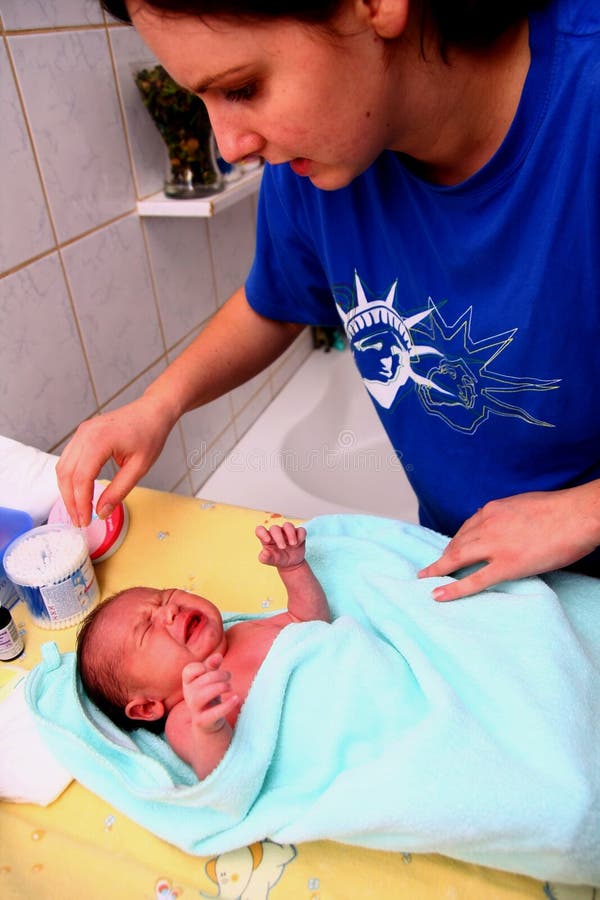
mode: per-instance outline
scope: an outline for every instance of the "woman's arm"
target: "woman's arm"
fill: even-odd
[[[240,288],[223,306],[191,344],[147,389],[139,399],[116,410],[92,418],[82,423],[63,452],[57,466],[58,484],[70,516],[75,524],[85,525],[90,521],[93,484],[103,465],[112,458],[120,469],[99,499],[97,512],[107,516],[156,461],[170,432],[181,415],[218,397],[248,380],[273,362],[292,342],[304,326],[265,318],[254,311],[247,302],[244,289]]]

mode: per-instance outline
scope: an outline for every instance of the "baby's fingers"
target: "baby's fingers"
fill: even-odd
[[[258,525],[255,530],[255,534],[256,536],[264,546],[272,543],[272,539],[268,530],[264,525]]]
[[[281,526],[277,525],[272,525],[269,530],[270,536],[273,543],[280,549],[285,549],[287,545],[285,535]]]
[[[214,731],[220,729],[226,720],[226,716],[240,706],[240,697],[229,690],[229,674],[214,670],[197,679],[193,684],[193,689],[184,689],[184,698],[191,717],[192,724],[206,731]]]
[[[217,731],[221,729],[227,720],[227,716],[236,710],[240,705],[240,698],[234,694],[229,694],[225,699],[218,697],[204,709],[195,714],[192,712],[192,722],[206,732]]]
[[[220,654],[215,654],[205,662],[199,661],[187,664],[182,671],[182,683],[185,695],[186,689],[192,689],[197,690],[199,685],[206,684],[229,682],[231,675],[227,670],[220,668],[221,659],[217,665],[210,665],[210,661],[215,657],[220,656]]]
[[[220,652],[215,652],[208,657],[205,661],[205,665],[210,669],[218,669],[223,662],[223,656]]]
[[[283,526],[283,530],[288,546],[295,547],[304,543],[306,536],[306,531],[302,526],[297,527],[287,521]]]
[[[283,526],[275,525],[271,526],[270,531],[271,538],[278,548],[283,550],[289,547],[295,547],[303,542],[306,534],[304,528],[296,528],[291,522],[285,522]]]
[[[287,545],[295,546],[305,540],[306,536],[306,530],[301,526],[296,527],[292,522],[285,522],[283,526],[275,525],[271,525],[269,529],[262,525],[257,526],[255,530],[255,534],[263,545],[271,545],[274,543],[282,549]]]

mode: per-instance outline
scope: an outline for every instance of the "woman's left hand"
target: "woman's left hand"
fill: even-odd
[[[433,592],[434,600],[447,601],[471,595],[500,582],[547,572],[570,565],[594,550],[600,543],[600,480],[585,485],[553,492],[533,492],[489,502],[463,524],[438,560],[419,572],[420,578],[449,575],[464,567],[484,563],[478,570],[451,583],[436,588]]]

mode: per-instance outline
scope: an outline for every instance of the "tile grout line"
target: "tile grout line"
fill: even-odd
[[[55,245],[51,252],[57,254],[61,271],[81,349],[96,408],[98,408],[99,397],[96,389],[79,319],[75,305],[71,287],[67,273],[63,255],[58,236],[58,232],[45,182],[37,148],[23,93],[9,42],[5,35],[4,40],[6,45],[7,57],[11,70],[21,109],[25,126],[39,179],[47,214]]]

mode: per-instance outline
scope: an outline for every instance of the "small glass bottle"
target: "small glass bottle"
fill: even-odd
[[[17,629],[15,623],[9,610],[0,606],[0,661],[10,661],[15,659],[20,656],[24,649],[24,644],[22,638]]]

